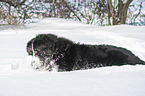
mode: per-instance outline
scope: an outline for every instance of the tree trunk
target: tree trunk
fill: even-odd
[[[115,16],[116,12],[114,6],[112,4],[112,0],[107,0],[107,2],[109,7],[110,8],[107,10],[111,12],[108,12],[108,16],[110,16],[111,13],[112,19],[113,23],[112,21],[113,25],[117,25],[118,23],[117,17]],[[110,18],[111,17],[109,17],[109,18]]]
[[[108,20],[108,24],[111,25],[110,16],[111,15],[110,12],[110,8],[108,2],[107,4],[107,8]]]
[[[120,23],[121,24],[125,24],[126,22],[127,16],[127,12],[129,5],[133,0],[129,0],[125,2],[127,3],[123,3],[122,0],[119,0],[118,9],[118,14],[119,18],[118,16]]]
[[[127,15],[127,11],[130,4],[133,0],[128,0],[124,3],[123,4],[122,0],[118,0],[118,5],[117,3],[118,7],[117,5],[118,9],[117,8],[114,8],[116,7],[112,5],[112,0],[107,0],[108,5],[110,9],[107,10],[110,11],[110,13],[108,12],[108,18],[111,18],[109,17],[110,15],[111,12],[111,14],[113,21],[113,25],[124,24],[126,23]],[[117,11],[115,10],[117,9]]]
[[[119,16],[120,24],[125,24],[126,23],[127,13],[127,9],[125,8],[123,8],[122,11],[119,12]]]

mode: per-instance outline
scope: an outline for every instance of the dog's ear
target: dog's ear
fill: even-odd
[[[28,54],[31,55],[32,55],[32,44],[35,40],[37,38],[34,38],[32,39],[28,42],[26,47],[27,49]]]
[[[65,51],[70,48],[73,43],[73,42],[67,39],[63,38],[58,38],[56,44],[56,46],[59,51],[60,52]]]

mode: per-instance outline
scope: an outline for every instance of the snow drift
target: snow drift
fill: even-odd
[[[77,43],[94,44],[106,44],[113,45],[126,48],[131,51],[140,58],[145,61],[145,40],[144,36],[145,26],[134,26],[124,25],[105,27],[98,27],[98,26],[82,24],[82,23],[69,20],[50,18],[48,18],[43,20],[38,23],[29,24],[24,27],[16,28],[6,28],[4,31],[4,28],[0,29],[0,96],[42,96],[75,96],[73,95],[82,96],[115,96],[144,96],[145,92],[144,93],[145,85],[144,87],[145,79],[145,66],[141,65],[131,66],[128,65],[119,67],[115,66],[111,67],[98,68],[87,70],[81,71],[65,72],[59,73],[55,72],[37,71],[30,67],[30,63],[33,57],[28,56],[26,50],[26,46],[27,42],[38,34],[45,33],[50,33],[58,35],[58,36],[67,38]]]

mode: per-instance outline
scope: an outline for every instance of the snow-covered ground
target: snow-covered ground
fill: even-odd
[[[29,24],[24,27],[16,28],[10,27],[12,28],[4,28],[0,27],[0,96],[75,96],[134,96],[144,96],[145,92],[145,66],[142,65],[130,66],[129,65],[118,67],[117,66],[100,68],[93,69],[80,71],[66,72],[57,72],[37,71],[31,68],[30,63],[33,57],[28,56],[26,50],[26,46],[27,42],[38,34],[45,33],[52,33],[57,35],[61,37],[65,37],[77,43],[94,44],[106,44],[113,45],[126,48],[132,52],[143,60],[145,60],[145,26],[134,26],[124,25],[105,27],[98,27],[98,26],[82,24],[83,23],[62,19],[49,18],[42,20],[38,23]]]

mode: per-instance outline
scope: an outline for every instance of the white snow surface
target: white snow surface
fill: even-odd
[[[48,18],[42,20],[37,23],[32,23],[20,28],[9,28],[4,30],[1,26],[0,29],[0,96],[144,96],[145,92],[145,66],[143,65],[130,66],[130,65],[121,66],[117,66],[98,68],[86,70],[73,71],[69,72],[57,72],[37,71],[31,68],[30,64],[32,57],[27,55],[26,48],[27,42],[33,38],[38,34],[45,34],[50,33],[58,35],[60,37],[64,37],[69,39],[77,43],[92,44],[106,44],[113,45],[126,48],[131,51],[137,56],[143,60],[145,60],[145,26],[135,26],[123,25],[103,27],[91,25],[82,24],[82,23],[70,20],[52,18]]]

